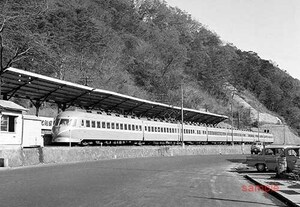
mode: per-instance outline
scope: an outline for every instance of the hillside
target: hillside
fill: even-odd
[[[277,117],[294,129],[296,133],[300,134],[300,82],[276,66],[272,61],[262,59],[253,51],[242,51],[233,45],[222,42],[216,33],[209,30],[199,22],[195,21],[189,14],[177,8],[169,7],[164,1],[154,0],[54,0],[43,1],[33,0],[25,1],[9,0],[0,2],[0,75],[6,68],[10,66],[98,88],[106,89],[141,98],[180,106],[181,85],[184,89],[184,106],[188,108],[202,109],[221,114],[231,117],[231,99],[233,104],[235,124],[243,128],[248,128],[255,125],[255,110],[260,112],[262,117],[270,116],[265,114],[272,114],[267,120]],[[253,112],[249,111],[249,107],[241,106],[241,102],[238,97],[251,106]],[[233,91],[228,86],[235,87],[234,94],[232,101]]]

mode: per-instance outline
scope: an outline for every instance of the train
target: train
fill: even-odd
[[[87,111],[64,111],[57,116],[53,124],[52,131],[52,143],[68,144],[90,145],[92,144],[99,145],[119,143],[124,144],[176,144],[180,143],[191,144],[218,144],[241,143],[252,143],[255,141],[261,141],[267,143],[273,143],[274,139],[272,134],[264,132],[257,132],[227,128],[223,128],[196,123],[186,123],[182,124],[178,121],[170,121],[146,118],[140,118],[133,116],[129,116],[111,113]]]

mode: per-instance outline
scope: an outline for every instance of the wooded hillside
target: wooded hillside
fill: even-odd
[[[254,52],[248,51],[242,51],[231,44],[227,44],[221,41],[217,34],[209,30],[199,22],[195,21],[189,14],[177,8],[169,7],[165,2],[157,0],[9,0],[0,2],[0,73],[10,66],[98,88],[106,89],[141,98],[180,106],[181,92],[181,84],[184,89],[184,106],[189,108],[203,109],[230,116],[230,101],[232,93],[226,86],[232,85],[240,91],[249,90],[268,109],[284,117],[286,122],[300,133],[300,83],[278,67],[271,61],[262,59]],[[243,118],[244,125],[249,124],[248,118]]]

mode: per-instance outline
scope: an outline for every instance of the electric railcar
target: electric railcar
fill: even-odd
[[[162,121],[149,120],[145,118],[140,119],[135,117],[112,114],[111,115],[104,113],[95,112],[69,111],[65,111],[58,115],[55,120],[52,130],[53,140],[54,143],[66,143],[87,144],[89,143],[98,144],[114,142],[129,143],[177,143],[181,138],[181,130],[183,130],[183,139],[184,143],[199,144],[215,143],[213,144],[229,143],[233,142],[238,143],[251,143],[258,140],[267,143],[273,143],[273,135],[269,133],[262,133],[239,130],[233,130],[224,128],[210,127],[205,125],[185,124],[183,126],[179,123],[174,123]]]

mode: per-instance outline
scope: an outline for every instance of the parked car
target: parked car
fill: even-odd
[[[251,154],[257,154],[261,152],[263,148],[263,143],[259,141],[254,142],[251,146]]]
[[[300,146],[292,145],[269,145],[264,148],[258,155],[252,155],[247,157],[246,159],[246,163],[248,166],[255,167],[260,172],[266,171],[267,170],[272,171],[276,171],[277,169],[277,159],[281,156],[285,156],[287,161],[287,171],[290,172],[296,167],[294,166],[296,162],[299,158]]]

